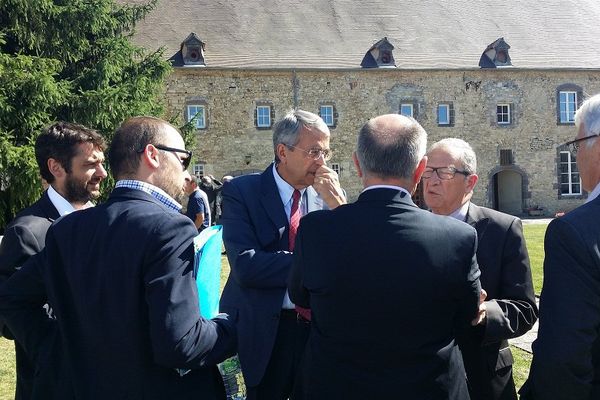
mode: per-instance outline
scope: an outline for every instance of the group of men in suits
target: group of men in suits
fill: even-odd
[[[47,152],[37,157],[43,177],[52,185],[38,202],[20,214],[8,227],[0,249],[0,270],[11,277],[0,286],[0,317],[36,376],[17,392],[18,399],[191,398],[223,399],[225,395],[216,364],[238,351],[249,399],[358,399],[371,398],[516,400],[508,339],[524,334],[538,318],[521,222],[516,218],[471,203],[477,176],[475,151],[461,139],[444,139],[427,148],[427,134],[415,119],[395,114],[373,117],[360,131],[353,161],[364,188],[357,201],[348,205],[336,173],[325,164],[331,157],[329,128],[318,115],[294,109],[273,127],[274,162],[262,173],[235,178],[223,189],[224,240],[231,269],[219,306],[224,314],[210,321],[200,317],[193,259],[196,226],[179,212],[191,154],[178,131],[165,121],[150,117],[136,117],[124,122],[115,134],[108,156],[117,185],[106,203],[86,209],[107,173],[102,166],[104,145],[96,133],[81,126],[60,123],[46,130],[37,141],[56,141],[64,153]],[[600,396],[600,257],[597,250],[600,232],[591,221],[600,211],[600,95],[585,102],[575,117],[579,136],[571,142],[585,190],[591,191],[587,204],[550,224],[546,238],[545,280],[541,301],[540,329],[530,375],[522,393],[528,399],[592,399]],[[411,199],[419,181],[431,212],[418,208]],[[48,134],[53,130],[76,133],[67,144]],[[78,211],[57,220],[67,202]],[[60,375],[60,385],[49,381]]]
[[[44,248],[21,266],[21,260],[12,265],[18,269],[0,288],[0,316],[35,368],[32,391],[30,399],[225,399],[224,387],[216,365],[236,352],[237,340],[235,325],[223,314],[209,321],[201,317],[195,276],[193,239],[198,232],[191,220],[180,213],[184,184],[192,154],[186,149],[180,133],[169,123],[153,117],[134,117],[124,122],[114,134],[108,156],[116,185],[107,201],[97,206],[74,212],[55,221],[47,231]],[[96,170],[83,187],[97,191],[99,182],[106,174],[102,166],[103,157],[96,141],[77,137],[70,139],[84,144],[55,143],[59,147],[80,155],[60,157],[53,154],[47,159],[39,159],[41,171],[47,164],[52,174],[72,171],[81,177],[90,170]],[[15,240],[22,241],[31,226],[15,228]],[[47,302],[52,309],[53,318],[49,318],[43,307]],[[86,169],[74,168],[75,161],[80,159]],[[72,189],[82,191],[81,182],[76,180]],[[73,127],[76,132],[85,132],[83,127]],[[47,218],[36,212],[35,218]]]

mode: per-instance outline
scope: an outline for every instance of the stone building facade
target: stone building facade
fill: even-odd
[[[341,183],[353,200],[362,189],[351,158],[359,128],[371,117],[386,113],[400,113],[403,106],[412,105],[413,116],[427,129],[430,143],[446,137],[459,137],[469,142],[477,153],[479,182],[474,195],[474,202],[519,215],[536,206],[542,207],[547,215],[571,209],[581,204],[585,195],[577,185],[577,178],[572,180],[569,194],[564,184],[565,156],[561,144],[575,137],[576,132],[573,123],[560,123],[560,92],[574,92],[581,95],[600,93],[600,70],[482,69],[442,70],[357,69],[329,70],[316,69],[263,70],[182,67],[175,69],[167,84],[166,95],[169,112],[188,117],[188,106],[204,106],[203,127],[197,130],[196,172],[211,174],[217,177],[263,170],[273,159],[272,130],[256,126],[257,107],[270,107],[270,116],[276,121],[294,106],[319,114],[321,105],[331,105],[336,118],[331,129],[332,164],[339,170]],[[439,105],[446,107],[448,120],[439,121]],[[509,121],[498,122],[498,113],[507,112]]]

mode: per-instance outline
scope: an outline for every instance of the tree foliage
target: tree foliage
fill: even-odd
[[[111,134],[122,121],[133,115],[162,115],[163,107],[161,101],[165,78],[170,71],[170,64],[162,57],[162,48],[149,53],[130,41],[136,24],[156,5],[157,0],[151,0],[145,4],[128,5],[109,0],[0,0],[0,227],[4,227],[16,212],[36,200],[42,192],[34,156],[33,144],[41,129],[54,121],[62,120],[79,123],[97,129],[110,141]]]

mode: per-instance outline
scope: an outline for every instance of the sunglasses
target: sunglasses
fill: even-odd
[[[161,145],[152,145],[156,148],[160,150],[167,151],[175,154],[178,159],[181,163],[184,171],[188,168],[192,158],[192,152],[188,150],[169,147]],[[179,157],[174,153],[182,153],[187,155],[187,157],[183,158],[183,159]]]

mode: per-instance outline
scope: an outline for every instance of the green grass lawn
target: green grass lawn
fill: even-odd
[[[544,248],[544,236],[547,228],[547,224],[526,224],[523,226],[524,230],[524,234],[529,255],[535,293],[539,296],[543,282],[543,270]]]
[[[534,284],[535,292],[539,295],[542,285],[542,267],[544,254],[543,247],[543,239],[547,225],[543,224],[528,224],[524,226],[524,232],[530,258]],[[0,400],[8,400],[14,398],[15,372],[14,346],[12,342],[0,337]],[[514,376],[517,388],[520,388],[528,375],[532,355],[518,348],[513,347],[512,349],[515,360],[514,369]],[[223,257],[222,284],[223,285],[229,273],[229,265],[226,257]]]

